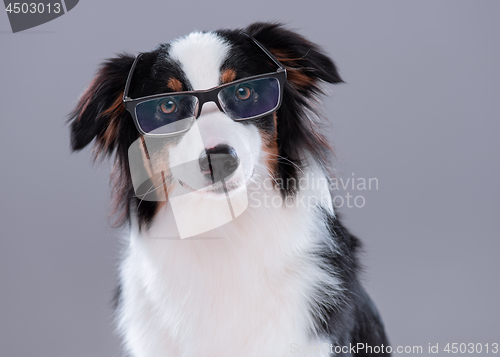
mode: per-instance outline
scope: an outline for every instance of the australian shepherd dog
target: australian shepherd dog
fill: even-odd
[[[164,356],[243,357],[388,355],[385,332],[377,310],[360,284],[358,256],[360,243],[341,223],[332,203],[331,149],[322,132],[318,100],[326,85],[342,82],[336,67],[317,45],[276,23],[255,23],[243,29],[193,33],[136,56],[124,54],[105,61],[71,113],[71,147],[76,152],[93,142],[95,159],[111,156],[114,163],[111,176],[115,216],[126,232],[126,244],[121,261],[116,313],[117,324],[127,354],[136,357],[160,357]]]

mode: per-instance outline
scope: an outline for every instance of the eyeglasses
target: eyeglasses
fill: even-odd
[[[283,89],[286,78],[286,69],[269,51],[251,36],[243,34],[263,51],[278,67],[276,72],[252,76],[215,87],[211,89],[159,94],[132,99],[128,95],[131,80],[135,69],[142,55],[137,56],[130,70],[125,87],[123,101],[125,107],[130,113],[139,132],[146,136],[167,136],[180,134],[189,130],[195,121],[200,115],[203,104],[207,102],[215,102],[218,108],[234,121],[239,121],[255,119],[271,114],[280,107],[283,95]]]

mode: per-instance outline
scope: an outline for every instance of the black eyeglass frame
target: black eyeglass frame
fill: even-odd
[[[278,61],[274,55],[255,39],[246,33],[241,33],[244,35],[262,50],[278,67],[277,72],[262,74],[244,78],[217,86],[210,89],[202,90],[162,93],[133,99],[128,96],[131,80],[135,69],[143,53],[139,53],[133,63],[128,75],[124,91],[123,99],[123,103],[126,109],[131,115],[138,131],[144,136],[166,137],[181,134],[189,130],[192,126],[194,122],[200,115],[204,103],[209,102],[214,102],[220,111],[226,113],[222,107],[218,97],[219,92],[228,87],[254,80],[264,78],[276,78],[279,83],[279,99],[276,107],[262,114],[247,118],[237,119],[230,118],[235,121],[240,121],[256,119],[270,114],[278,110],[281,105],[283,97],[283,90],[287,75],[286,68]],[[145,132],[140,125],[136,113],[136,108],[138,104],[155,99],[165,97],[176,96],[178,95],[190,95],[196,97],[198,101],[197,106],[197,111],[194,116],[192,122],[187,128],[177,132],[169,133],[154,134]]]

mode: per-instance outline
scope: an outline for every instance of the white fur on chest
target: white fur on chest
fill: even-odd
[[[121,267],[122,303],[118,315],[119,326],[127,348],[135,357],[190,356],[220,357],[229,356],[300,356],[291,346],[321,345],[321,341],[309,335],[313,325],[311,311],[314,307],[315,289],[319,286],[333,295],[341,291],[337,281],[321,269],[319,259],[310,253],[328,234],[322,218],[312,207],[306,205],[283,208],[250,206],[238,219],[213,231],[215,239],[165,239],[148,237],[148,231],[140,233],[133,226],[128,249]],[[159,212],[155,226],[162,228],[162,222],[169,221],[168,212]],[[300,195],[314,195],[318,193],[305,190]],[[279,197],[279,192],[272,190],[268,194]],[[323,356],[309,353],[308,356]]]

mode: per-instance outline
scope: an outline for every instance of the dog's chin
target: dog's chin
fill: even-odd
[[[207,182],[205,186],[199,189],[195,189],[188,184],[184,181],[180,179],[176,179],[177,182],[184,192],[185,191],[190,192],[196,194],[214,198],[223,197],[234,194],[246,188],[246,182],[243,180],[236,180],[220,181],[215,183]]]
[[[225,198],[239,193],[243,190],[247,190],[247,185],[254,174],[254,168],[249,173],[240,169],[221,180],[214,183],[213,184],[212,177],[209,173],[204,172],[200,175],[194,175],[183,177],[173,175],[174,189],[174,195],[181,194],[194,194],[207,197],[205,198]]]

